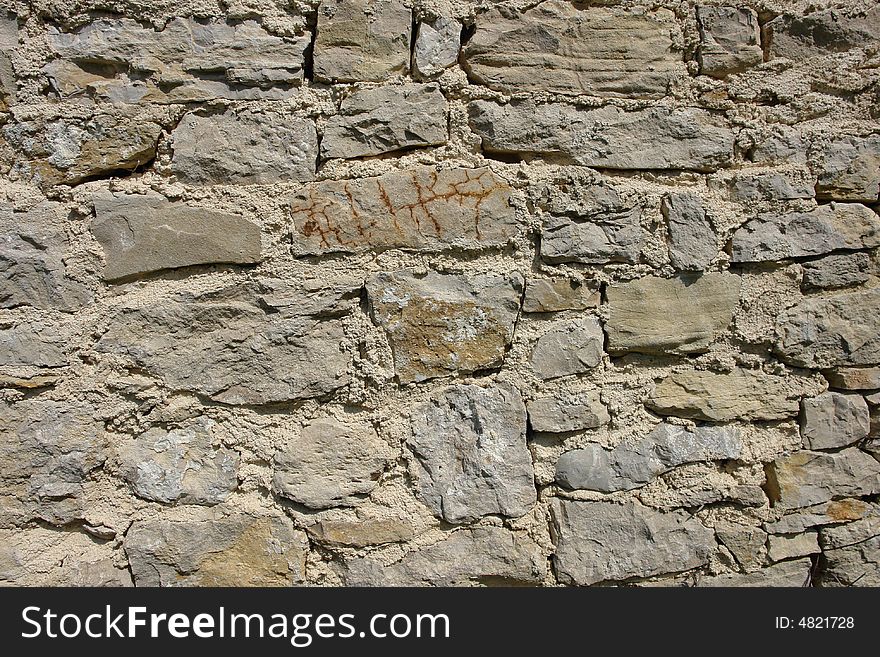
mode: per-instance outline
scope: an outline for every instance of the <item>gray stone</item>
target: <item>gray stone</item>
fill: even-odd
[[[844,548],[824,551],[823,556],[824,567],[818,578],[818,584],[823,587],[880,587],[880,536],[876,536],[859,544]]]
[[[410,60],[410,38],[412,27],[411,10],[398,0],[322,0],[317,15],[317,34],[314,45],[314,72],[316,80],[345,82],[362,81],[382,81],[396,74],[404,74],[408,72]]]
[[[458,373],[465,373],[500,366],[513,336],[514,323],[518,314],[524,279],[517,273],[464,276],[431,272],[420,276],[407,269],[395,272],[378,274],[367,281],[366,287],[373,321],[384,329],[392,347],[396,375],[403,384]]]
[[[847,523],[822,528],[819,533],[822,549],[838,549],[855,545],[880,535],[880,508],[876,505],[870,505],[863,518]]]
[[[405,542],[412,538],[415,532],[410,522],[404,518],[370,519],[365,518],[354,521],[340,520],[321,520],[306,529],[312,539],[324,545],[335,547],[349,547],[360,548],[391,543]]]
[[[577,393],[561,393],[554,396],[542,397],[529,401],[527,405],[529,421],[533,431],[548,433],[562,433],[596,428],[608,424],[611,419],[596,390]]]
[[[234,586],[289,586],[303,583],[305,578],[305,563],[308,545],[305,533],[295,528],[291,520],[283,516],[271,517],[256,517],[228,510],[224,513],[205,509],[184,519],[135,520],[125,537],[124,545],[136,586]]]
[[[812,561],[808,558],[782,562],[748,574],[730,573],[700,579],[698,586],[705,587],[802,587],[807,586],[811,579]]]
[[[339,114],[331,117],[327,122],[321,144],[321,158],[353,158],[378,155],[413,147],[439,145],[447,142],[447,110],[446,101],[437,84],[408,84],[399,86],[390,86],[356,91],[342,101]]]
[[[776,17],[764,26],[770,56],[800,60],[827,54],[846,51],[856,48],[868,48],[875,46],[880,37],[880,10],[875,8],[863,16],[848,16],[836,10],[816,11],[802,16],[786,14]]]
[[[408,442],[415,456],[414,468],[418,495],[437,517],[451,523],[469,522],[486,515],[521,516],[527,513],[536,502],[533,465],[526,443],[526,408],[516,388],[498,385],[488,389],[473,385],[455,385],[435,394],[432,400],[421,405],[412,414],[412,435]]]
[[[588,445],[584,448],[564,452],[557,463],[556,481],[567,488],[593,490],[607,493],[638,488],[648,483],[658,476],[682,464],[707,461],[738,459],[742,453],[742,443],[737,429],[724,427],[695,427],[693,432],[678,426],[662,423],[649,434],[639,441],[621,443],[611,451],[596,445]]]
[[[801,433],[805,447],[812,450],[835,449],[852,444],[868,436],[870,423],[868,406],[863,397],[859,395],[846,395],[835,392],[827,392],[815,397],[802,400]]]
[[[416,29],[412,60],[413,74],[422,79],[427,79],[435,77],[457,62],[459,51],[462,26],[458,20],[451,18],[439,17],[433,20],[420,22]]]
[[[880,367],[854,368],[843,367],[824,373],[831,387],[846,390],[873,390],[880,389]]]
[[[698,52],[700,64],[700,73],[721,79],[730,74],[741,72],[764,61],[760,41],[760,28],[757,15],[751,8],[715,7],[702,5],[696,8],[700,34],[700,44]]]
[[[62,368],[68,364],[65,348],[64,340],[61,334],[51,326],[45,326],[40,323],[20,323],[7,328],[0,329],[0,367],[15,370],[23,368],[39,368],[43,369]]]
[[[749,221],[735,232],[732,238],[732,262],[759,262],[822,255],[840,249],[853,249],[870,248],[880,245],[880,218],[872,209],[860,204],[831,203],[807,212],[799,212],[783,214],[767,213]]]
[[[638,263],[640,257],[644,236],[640,225],[641,211],[637,208],[630,208],[599,217],[570,217],[550,216],[543,224],[540,251],[542,259],[550,263],[578,262],[592,264],[600,264],[612,262]]]
[[[825,502],[815,505],[800,508],[793,512],[789,512],[778,520],[764,525],[767,531],[774,534],[795,534],[803,532],[810,528],[859,520],[869,513],[871,508],[867,502],[859,499],[842,499]]]
[[[779,506],[786,509],[796,509],[823,503],[834,499],[878,494],[880,490],[880,463],[857,448],[852,447],[834,453],[799,451],[778,459],[767,469],[768,487],[772,500]]]
[[[740,277],[733,274],[712,272],[698,276],[686,275],[673,279],[646,277],[629,282],[609,286],[606,293],[610,315],[605,327],[608,334],[608,350],[612,353],[638,352],[652,354],[675,353],[697,353],[706,351],[711,343],[727,328],[739,303]]]
[[[594,283],[577,281],[566,277],[555,277],[551,278],[534,278],[527,281],[522,310],[528,313],[541,313],[571,310],[582,310],[599,306],[600,300],[600,291]]]
[[[533,370],[538,377],[545,380],[566,376],[585,373],[596,367],[602,360],[603,353],[604,334],[598,320],[594,317],[588,317],[582,320],[561,325],[554,325],[554,329],[542,335],[536,343],[531,352],[530,361]]]
[[[809,199],[815,197],[815,189],[813,184],[778,173],[764,173],[760,174],[738,174],[730,182],[729,186],[731,200],[739,202],[749,202],[765,200],[783,201]]]
[[[324,181],[304,186],[290,200],[292,249],[295,255],[315,255],[330,253],[378,252],[393,248],[427,251],[441,251],[449,249],[477,249],[507,244],[519,231],[518,221],[509,203],[511,187],[487,168],[469,169],[459,168],[438,170],[427,167],[415,167],[406,171],[394,171],[375,177],[341,181]]]
[[[721,544],[728,549],[741,567],[748,572],[759,570],[764,563],[766,552],[767,533],[760,528],[731,523],[723,523],[715,527],[716,536]]]
[[[162,270],[204,264],[222,263],[251,264],[260,262],[260,230],[258,226],[240,216],[171,202],[159,194],[135,195],[120,195],[104,194],[94,198],[95,217],[91,230],[104,249],[105,258],[104,279],[111,281]]]
[[[138,437],[116,441],[116,451],[121,467],[122,475],[138,496],[151,501],[170,503],[174,502],[209,505],[223,502],[238,485],[239,453],[226,448],[213,446],[212,426],[216,423],[205,417],[201,417],[176,429],[167,430],[153,427]]]
[[[322,509],[340,506],[355,506],[378,485],[379,479],[393,458],[392,450],[377,434],[374,428],[364,419],[349,416],[344,423],[332,419],[314,420],[304,427],[298,439],[292,440],[286,448],[275,455],[275,473],[272,487],[280,495],[312,509]]]
[[[13,63],[12,64],[14,53],[19,44],[18,23],[17,17],[4,11],[0,16],[0,111],[4,111],[16,102],[17,85]]]
[[[818,541],[818,532],[813,531],[801,534],[788,536],[778,535],[770,535],[768,538],[768,555],[771,561],[775,562],[821,553]]]
[[[756,136],[754,146],[749,154],[750,159],[757,164],[769,166],[783,164],[807,164],[807,146],[799,129],[791,126],[781,125],[775,125],[768,132]]]
[[[870,256],[866,253],[857,252],[837,255],[829,255],[813,261],[803,263],[803,286],[807,288],[830,289],[855,285],[866,282],[869,278]]]
[[[245,289],[226,291],[226,295],[196,297],[183,293],[123,306],[96,346],[97,352],[117,355],[130,367],[135,367],[161,379],[170,389],[191,391],[225,404],[262,404],[323,396],[348,383],[349,356],[339,348],[345,337],[340,320],[323,316],[320,308],[299,307],[295,304],[275,309],[267,308],[248,297]],[[307,304],[309,297],[305,294],[293,295]]]
[[[642,110],[626,111],[614,106],[583,110],[567,105],[552,103],[537,105],[531,100],[514,100],[505,107],[489,101],[475,101],[469,106],[471,127],[482,140],[483,147],[487,152],[516,154],[531,153],[554,156],[579,165],[611,169],[681,169],[712,172],[732,162],[735,134],[725,121],[705,111],[691,108],[672,108],[661,106]]]
[[[820,298],[808,298],[777,316],[776,328],[777,340],[774,349],[783,361],[798,366],[813,368],[872,365],[880,363],[880,287],[872,289]]]
[[[231,111],[206,117],[191,113],[183,118],[172,133],[173,156],[171,163],[172,172],[181,181],[192,184],[262,184],[293,181],[309,181],[314,179],[318,148],[316,128],[313,121],[270,110],[257,112],[245,111],[235,113]]]
[[[707,371],[687,370],[674,373],[664,378],[656,387],[654,392],[645,403],[649,408],[660,414],[718,422],[723,422],[735,419],[756,420],[777,420],[797,416],[799,408],[799,399],[804,394],[798,380],[769,374],[759,371],[739,368],[730,373],[722,374]]]
[[[872,135],[868,137],[847,137],[831,142],[821,155],[821,163],[818,168],[817,196],[821,198],[853,201],[876,202],[880,193],[880,135]],[[878,21],[878,38],[880,38],[880,21]]]
[[[520,13],[494,9],[477,16],[476,31],[463,50],[463,64],[471,80],[504,92],[539,91],[644,98],[659,98],[665,95],[672,79],[684,71],[681,54],[674,50],[673,39],[678,34],[672,13],[665,11],[637,13],[615,8],[590,7],[585,10],[562,0],[549,0]]]
[[[707,217],[700,197],[692,193],[673,193],[664,197],[661,206],[661,211],[666,219],[669,238],[669,255],[672,266],[681,271],[704,271],[719,252],[716,233],[711,221]]]
[[[556,544],[555,563],[558,580],[564,584],[587,585],[609,581],[621,581],[689,570],[706,564],[715,545],[713,532],[683,511],[667,513],[655,511],[633,501],[622,504],[607,502],[585,502],[554,499],[551,505],[552,520]]]
[[[398,561],[387,566],[380,556],[356,557],[345,561],[342,571],[343,581],[348,586],[441,586],[541,584],[547,573],[546,558],[541,549],[527,534],[493,526],[482,526],[471,529],[463,529],[448,533],[447,537],[432,545],[410,551]]]

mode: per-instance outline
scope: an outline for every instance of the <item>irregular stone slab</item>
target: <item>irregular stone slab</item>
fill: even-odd
[[[776,324],[777,341],[774,350],[783,361],[797,366],[816,368],[869,365],[880,363],[880,287],[867,290],[821,298],[807,298],[778,316]]]
[[[305,577],[305,561],[309,546],[305,533],[295,528],[287,517],[256,517],[233,511],[226,515],[206,510],[185,519],[161,519],[135,521],[126,535],[124,545],[136,586],[289,586],[302,583]]]
[[[874,8],[864,16],[848,16],[836,10],[818,11],[801,16],[797,15],[783,14],[767,23],[764,27],[771,57],[782,57],[797,60],[838,52],[844,52],[854,48],[863,48],[875,46],[880,37],[880,10]]]
[[[849,368],[845,367],[824,373],[831,387],[846,390],[873,390],[880,389],[880,367],[856,368]]]
[[[701,74],[719,78],[742,71],[763,62],[763,53],[760,43],[760,28],[757,15],[751,8],[715,7],[702,5],[697,7],[697,16],[700,34],[700,44],[698,52]]]
[[[715,527],[716,535],[720,543],[731,552],[739,565],[748,572],[760,569],[766,559],[766,549],[767,533],[760,528],[732,523],[724,523]]]
[[[158,194],[138,195],[118,195],[107,194],[94,197],[95,217],[91,227],[92,232],[104,249],[105,256],[104,279],[110,281],[163,270],[203,264],[221,263],[252,264],[260,262],[260,228],[239,215],[228,214],[168,201],[165,197]]]
[[[858,499],[841,499],[802,508],[787,514],[777,521],[764,525],[768,532],[775,534],[797,534],[814,527],[853,521],[861,519],[871,511],[868,503]]]
[[[530,358],[530,363],[535,375],[544,380],[585,373],[596,367],[602,360],[603,353],[604,334],[597,318],[589,317],[576,322],[560,325],[557,329],[546,333],[539,338],[532,350]]]
[[[76,32],[66,34],[51,27],[47,38],[50,49],[61,58],[45,66],[44,71],[62,95],[77,95],[86,92],[116,103],[171,102],[201,102],[216,98],[239,99],[282,98],[285,90],[303,81],[304,52],[311,42],[311,32],[281,37],[269,33],[255,20],[245,20],[240,22],[210,21],[179,17],[173,19],[162,29],[157,31],[129,18],[97,19]]]
[[[107,457],[107,442],[102,423],[96,416],[96,410],[89,405],[74,399],[63,402],[40,398],[0,404],[0,522],[18,524],[38,519],[60,527],[83,517],[83,487],[91,473],[102,466]]]
[[[766,200],[774,200],[781,201],[805,199],[812,199],[815,195],[815,188],[814,181],[809,182],[777,173],[765,173],[761,174],[738,174],[729,182],[730,199],[739,202],[748,202]]]
[[[880,587],[880,536],[876,536],[857,545],[839,549],[823,551],[824,563],[824,568],[818,580],[819,585],[825,587]]]
[[[687,570],[704,565],[715,545],[713,532],[683,511],[664,513],[652,510],[633,501],[621,505],[610,502],[584,502],[557,499],[551,502],[552,520],[557,549],[554,558],[558,579],[564,584],[585,585],[608,581],[619,581]]]
[[[205,417],[201,417],[176,429],[168,430],[153,428],[135,438],[117,442],[116,452],[121,465],[122,475],[138,496],[151,501],[170,503],[174,502],[209,505],[223,502],[238,486],[239,453],[226,448],[213,446],[212,426],[216,423]]]
[[[767,469],[768,485],[772,500],[781,508],[794,509],[823,503],[838,498],[872,495],[880,493],[880,463],[857,448],[851,447],[835,453],[799,451],[778,459]]]
[[[367,281],[366,287],[373,321],[385,330],[392,347],[396,374],[402,384],[458,373],[465,373],[499,366],[512,339],[514,323],[518,313],[523,280],[518,273],[503,275],[489,274],[466,277],[432,272],[419,276],[407,270],[378,274]]]
[[[698,276],[687,275],[672,279],[646,277],[625,283],[609,286],[606,292],[610,315],[606,324],[609,351],[615,353],[638,352],[652,354],[675,353],[699,353],[707,350],[709,346],[729,324],[738,305],[741,285],[740,278],[734,274],[713,272]]]
[[[610,418],[605,405],[601,402],[598,391],[587,391],[586,392],[561,394],[554,396],[537,398],[527,403],[529,421],[533,431],[549,433],[562,433],[596,428],[609,423]]]
[[[711,222],[707,217],[700,197],[694,193],[672,193],[664,197],[660,209],[666,219],[669,238],[669,255],[671,263],[678,271],[703,271],[715,258],[719,251],[716,232]]]
[[[67,274],[65,262],[70,246],[67,234],[61,230],[66,213],[60,204],[43,202],[25,212],[14,212],[12,207],[6,204],[0,205],[0,308],[13,308],[21,306],[30,306],[41,309],[54,309],[70,312],[80,308],[91,300],[91,295],[84,285],[71,279]]]
[[[446,101],[437,84],[408,84],[400,86],[382,87],[356,91],[342,101],[339,114],[331,117],[327,122],[321,144],[321,157],[326,158],[353,158],[383,154],[407,148],[444,144],[447,140],[447,110]]]
[[[584,448],[564,452],[557,463],[556,481],[569,489],[582,489],[609,492],[634,489],[643,486],[658,476],[680,465],[693,462],[738,459],[742,453],[742,444],[738,429],[723,427],[695,427],[693,431],[665,423],[661,424],[640,441],[621,443],[612,450],[607,450],[598,445],[588,445]]]
[[[323,509],[338,506],[355,506],[377,486],[380,477],[394,456],[392,450],[369,423],[362,419],[352,418],[344,423],[332,419],[316,420],[305,426],[297,440],[292,440],[286,449],[275,454],[275,473],[272,488],[280,495],[313,509]]]
[[[735,419],[758,420],[775,420],[797,416],[799,409],[799,399],[803,394],[799,380],[767,374],[761,371],[738,368],[728,374],[692,370],[677,372],[666,377],[657,385],[654,392],[646,402],[646,406],[661,414],[709,421],[724,422]]]
[[[441,251],[449,249],[477,249],[507,244],[520,228],[510,202],[511,187],[487,168],[438,170],[427,167],[417,167],[408,171],[392,172],[375,177],[344,181],[325,181],[306,186],[290,200],[292,242],[294,255],[316,255],[335,252],[349,253],[397,248],[424,251]]]
[[[227,291],[228,298],[194,297],[184,294],[148,300],[142,305],[125,306],[96,346],[98,352],[115,354],[131,365],[163,380],[169,388],[197,393],[226,404],[262,404],[323,396],[348,383],[349,356],[339,349],[345,337],[340,321],[321,316],[320,309],[297,308],[295,304],[271,313],[241,292]],[[309,297],[301,294],[304,304]]]
[[[17,86],[14,68],[12,63],[15,51],[19,45],[18,22],[17,17],[5,12],[0,17],[0,111],[4,111],[16,102]]]
[[[807,145],[801,132],[798,128],[784,125],[774,125],[768,132],[764,132],[757,138],[757,142],[748,154],[750,160],[758,164],[768,166],[783,164],[806,164],[808,159],[807,154]]]
[[[523,516],[536,502],[533,465],[526,443],[526,409],[518,390],[503,385],[487,388],[471,385],[455,385],[435,394],[433,399],[415,409],[412,415],[412,435],[408,442],[415,456],[414,468],[418,495],[437,517],[451,523],[469,522],[486,515]]]
[[[247,111],[237,113],[229,112],[204,117],[193,113],[184,117],[172,133],[173,156],[171,163],[172,172],[181,181],[192,184],[264,184],[293,181],[309,181],[314,179],[318,149],[316,128],[313,121],[270,110],[263,110],[258,113]]]
[[[380,557],[370,555],[346,560],[342,570],[343,582],[348,586],[455,586],[489,584],[540,584],[547,575],[546,559],[540,547],[527,534],[493,526],[483,526],[450,532],[447,537],[432,545],[411,551],[394,564],[386,565]]]
[[[870,256],[866,253],[857,252],[853,253],[826,256],[817,260],[803,263],[803,286],[807,288],[830,289],[860,284],[869,280]]]
[[[53,328],[44,326],[39,323],[20,323],[5,329],[0,329],[0,366],[16,371],[29,368],[40,368],[42,373],[47,373],[45,368],[62,368],[68,364],[63,336]],[[30,373],[22,371],[18,373],[26,379]]]
[[[316,80],[328,82],[382,81],[396,74],[407,74],[410,61],[410,38],[412,26],[411,10],[398,0],[322,0],[317,15],[317,34],[314,45],[314,73]]]
[[[343,547],[353,547],[358,548],[391,543],[404,542],[414,537],[414,531],[410,522],[401,518],[389,519],[364,519],[355,521],[337,520],[323,520],[307,528],[307,532],[312,539],[324,545]]]
[[[457,62],[459,51],[462,26],[458,20],[451,18],[439,17],[431,21],[420,22],[416,29],[412,61],[413,73],[417,78],[426,79],[435,77]]]
[[[870,425],[869,410],[864,398],[859,395],[846,395],[835,392],[828,392],[812,398],[802,400],[801,433],[805,447],[812,450],[833,449],[850,445],[868,436]]]
[[[853,522],[822,528],[819,533],[822,549],[837,549],[852,546],[880,535],[880,509],[875,505],[871,505],[863,517]]]
[[[644,238],[640,224],[641,210],[637,208],[629,208],[621,211],[599,217],[563,217],[551,216],[544,222],[540,247],[541,258],[550,263],[578,262],[592,264],[602,264],[612,262],[638,263]]]
[[[818,177],[816,192],[818,198],[869,202],[876,202],[880,193],[880,135],[872,135],[864,138],[856,137],[846,137],[830,143],[822,154],[821,164],[818,169]]]
[[[880,218],[872,209],[860,204],[832,203],[828,205],[822,205],[812,211],[783,214],[766,213],[746,223],[733,234],[731,262],[758,262],[821,255],[840,249],[855,249],[870,248],[880,245]]]
[[[542,313],[569,310],[582,310],[599,306],[600,300],[600,291],[594,283],[583,283],[572,279],[560,277],[551,278],[534,278],[527,281],[522,310],[528,313]]]
[[[809,558],[781,562],[748,574],[731,573],[701,578],[697,586],[703,587],[805,587],[810,580],[813,564]]]
[[[817,554],[821,551],[818,541],[818,532],[807,532],[802,534],[791,536],[786,536],[772,535],[768,537],[768,555],[771,561],[776,562],[794,558]]]
[[[612,106],[588,110],[582,110],[566,105],[552,103],[540,105],[528,100],[516,100],[505,106],[487,101],[476,101],[470,104],[470,124],[488,152],[517,154],[532,153],[557,156],[584,166],[612,169],[681,169],[712,172],[732,162],[735,135],[725,121],[705,111],[691,108],[656,107],[644,110],[628,111]]]

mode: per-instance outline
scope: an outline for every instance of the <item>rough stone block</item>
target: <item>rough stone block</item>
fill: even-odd
[[[805,447],[812,450],[835,449],[852,444],[868,436],[870,425],[869,410],[864,398],[859,395],[846,395],[835,392],[828,392],[813,398],[802,400],[801,431]]]
[[[701,74],[720,78],[743,71],[762,62],[763,54],[760,43],[760,29],[757,15],[752,9],[731,7],[718,7],[702,5],[696,8],[700,34],[699,58]]]

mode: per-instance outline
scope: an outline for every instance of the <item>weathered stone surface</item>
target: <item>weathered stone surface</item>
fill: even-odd
[[[819,545],[817,532],[807,532],[802,534],[789,536],[775,535],[768,536],[768,555],[771,561],[775,562],[819,553],[821,551]]]
[[[147,500],[166,503],[174,502],[211,505],[223,502],[238,485],[237,475],[239,456],[235,451],[222,447],[215,447],[212,433],[213,421],[205,417],[201,417],[179,428],[168,430],[153,428],[136,437],[115,442],[122,475],[137,495]]]
[[[386,566],[379,557],[369,556],[351,559],[345,562],[342,573],[345,584],[349,586],[455,586],[489,584],[539,584],[544,580],[547,571],[546,558],[537,544],[524,533],[493,526],[486,526],[452,532],[445,538],[430,546],[414,550],[395,563]]]
[[[623,442],[610,451],[597,445],[588,445],[584,448],[564,452],[557,463],[556,481],[567,488],[593,490],[608,492],[633,489],[645,485],[661,474],[683,464],[704,461],[738,459],[743,451],[738,429],[723,427],[695,427],[693,431],[669,424],[663,423],[638,442]]]
[[[813,398],[802,400],[801,431],[805,447],[812,450],[832,449],[848,446],[868,436],[870,426],[869,410],[864,398],[859,395],[846,395],[835,392],[828,392]]]
[[[314,72],[316,79],[323,81],[382,81],[395,74],[406,74],[409,68],[410,56],[410,37],[412,25],[411,10],[398,0],[323,0],[318,11],[317,34],[314,46]]]
[[[835,453],[799,451],[778,459],[768,468],[768,487],[775,502],[780,507],[794,509],[823,503],[838,498],[872,495],[880,492],[880,462],[853,446]]]
[[[0,367],[15,372],[29,368],[40,368],[42,374],[53,368],[61,368],[68,364],[62,336],[54,328],[42,326],[36,323],[21,323],[0,330]],[[20,372],[22,378],[29,378],[28,372]]]
[[[803,134],[796,128],[784,125],[777,125],[772,127],[771,131],[760,136],[749,154],[750,159],[757,164],[766,165],[791,164],[807,164],[807,146]]]
[[[880,367],[854,368],[843,367],[824,373],[831,387],[846,390],[873,390],[880,389]]]
[[[622,505],[609,502],[581,502],[555,499],[551,505],[553,525],[557,547],[554,559],[559,580],[566,584],[586,585],[608,581],[618,581],[692,569],[707,563],[715,543],[713,532],[683,511],[664,513],[652,510],[632,501]]]
[[[518,312],[523,280],[518,273],[503,275],[490,274],[467,277],[430,272],[420,277],[407,269],[390,273],[381,273],[371,278],[366,285],[373,321],[385,330],[392,347],[396,374],[400,382],[407,383],[457,373],[464,373],[499,366],[512,339],[513,327]]]
[[[534,505],[536,498],[532,460],[526,445],[526,408],[517,389],[503,385],[487,388],[471,385],[456,385],[445,389],[413,412],[412,435],[408,443],[415,456],[414,468],[418,495],[436,516],[452,523],[472,521],[486,515],[523,516]]]
[[[813,564],[809,558],[782,562],[748,574],[731,573],[701,578],[697,586],[703,587],[805,587],[810,580]]]
[[[598,391],[586,391],[579,393],[562,393],[554,396],[542,397],[529,401],[527,407],[530,424],[534,432],[561,433],[595,428],[608,424],[610,418],[605,405],[601,402]]]
[[[702,6],[697,7],[697,16],[700,33],[700,44],[698,52],[700,64],[700,73],[720,78],[739,72],[763,62],[763,53],[760,44],[760,28],[757,15],[753,10],[746,8]]]
[[[562,0],[548,0],[520,14],[493,9],[477,17],[475,33],[463,50],[463,63],[472,81],[506,92],[539,91],[644,98],[659,98],[665,95],[671,78],[683,72],[682,55],[674,50],[672,40],[677,31],[671,13],[666,11],[638,13],[595,7],[583,9]]]
[[[880,507],[871,504],[863,517],[853,522],[822,528],[819,533],[822,546],[826,549],[837,549],[851,546],[880,535]]]
[[[740,277],[733,274],[712,272],[700,276],[686,275],[673,279],[646,277],[625,283],[609,286],[606,293],[609,307],[609,317],[606,325],[609,351],[613,353],[638,352],[651,354],[664,353],[698,353],[704,351],[728,326],[739,303]]]
[[[588,372],[601,362],[603,353],[604,334],[597,318],[588,317],[575,322],[559,325],[539,338],[532,350],[530,360],[533,371],[541,379],[550,379]]]
[[[786,201],[791,200],[810,199],[815,196],[815,185],[801,179],[797,179],[778,173],[744,174],[736,175],[729,183],[730,198],[738,202],[748,202],[764,200]]]
[[[769,53],[771,57],[783,57],[796,60],[859,48],[875,46],[880,37],[880,10],[874,8],[864,16],[848,16],[834,10],[818,11],[801,16],[786,14],[777,17],[765,25],[766,37],[769,42]]]
[[[519,154],[532,153],[560,156],[576,164],[609,169],[683,169],[701,171],[712,171],[731,164],[735,134],[724,121],[700,109],[657,107],[643,110],[627,111],[611,106],[588,110],[580,110],[568,105],[550,103],[538,106],[531,100],[515,101],[505,106],[487,101],[474,101],[470,107],[471,128],[483,139],[483,148],[490,152]]]
[[[11,105],[15,103],[17,90],[17,84],[12,59],[19,42],[17,17],[4,12],[0,16],[0,111],[4,111]]]
[[[127,363],[163,380],[167,387],[198,393],[225,404],[263,404],[325,395],[348,383],[349,356],[339,349],[345,335],[339,321],[322,316],[322,308],[292,305],[270,310],[256,303],[243,291],[226,291],[227,295],[195,297],[179,294],[122,307],[116,320],[96,344],[97,352],[114,354]],[[294,299],[305,305],[310,300],[306,295],[295,294]]]
[[[731,523],[723,523],[715,528],[716,535],[720,543],[729,550],[741,567],[748,572],[760,569],[765,559],[766,553],[766,547],[767,533],[758,527],[749,526]]]
[[[314,255],[333,252],[381,251],[392,248],[432,251],[452,249],[475,249],[504,245],[518,232],[519,226],[510,203],[511,187],[487,168],[438,170],[419,166],[406,172],[391,172],[375,177],[344,181],[325,181],[305,186],[290,199],[293,253],[297,255]]]
[[[439,17],[431,21],[424,21],[419,23],[416,30],[412,61],[413,73],[416,77],[427,79],[437,76],[444,70],[457,62],[459,51],[462,26],[458,20],[444,17]]]
[[[355,506],[378,485],[378,480],[393,458],[393,451],[377,434],[374,428],[364,419],[353,417],[343,422],[330,419],[312,421],[303,428],[299,437],[275,455],[275,474],[272,487],[280,495],[313,509],[322,509],[338,506]]]
[[[778,316],[776,324],[777,341],[774,350],[785,362],[804,367],[821,368],[840,366],[853,366],[880,364],[880,287],[867,290],[821,298],[807,298]]]
[[[186,519],[162,519],[135,521],[126,535],[124,545],[136,586],[289,586],[304,582],[306,556],[308,545],[305,533],[296,529],[287,517],[255,517],[235,512],[226,515],[207,510]]]
[[[332,546],[362,548],[362,547],[407,541],[414,536],[414,531],[410,522],[402,518],[390,519],[363,519],[355,521],[337,520],[322,520],[306,529],[312,539],[322,544]]]
[[[830,289],[854,285],[866,282],[869,278],[870,257],[867,253],[858,252],[852,253],[826,256],[817,260],[803,263],[803,286],[807,288]]]
[[[600,292],[597,285],[587,282],[586,283],[563,277],[535,278],[527,281],[522,310],[528,313],[537,313],[554,312],[568,310],[582,310],[599,306],[600,300]]]
[[[668,223],[667,227],[669,236],[669,255],[672,266],[681,271],[704,271],[718,254],[719,249],[715,229],[706,214],[699,196],[695,194],[686,192],[670,194],[664,197],[661,210]]]
[[[772,261],[791,258],[822,255],[840,249],[853,249],[870,248],[880,245],[880,218],[872,209],[860,204],[832,203],[828,205],[822,205],[812,211],[783,214],[766,213],[748,222],[733,234],[731,262],[751,262]]]
[[[661,414],[718,422],[723,422],[735,419],[760,420],[773,420],[796,416],[799,409],[799,400],[802,394],[797,382],[789,382],[786,378],[765,373],[761,371],[741,369],[725,374],[692,370],[677,372],[666,377],[657,385],[654,392],[646,402],[647,407]]]
[[[0,522],[18,524],[35,518],[59,526],[83,518],[83,486],[93,471],[101,467],[107,456],[107,442],[102,425],[91,405],[73,400],[65,402],[38,398],[0,405]]]
[[[764,525],[767,531],[774,534],[795,534],[800,533],[810,528],[859,520],[869,513],[871,508],[867,502],[857,499],[840,499],[804,507],[788,513],[778,520]]]
[[[304,52],[311,42],[311,33],[281,37],[269,33],[255,20],[245,20],[240,22],[208,21],[181,17],[173,19],[158,31],[130,19],[97,19],[76,32],[66,33],[51,29],[48,36],[49,47],[61,58],[47,65],[44,70],[56,89],[65,96],[88,92],[115,103],[172,102],[198,102],[218,98],[238,99],[281,98],[287,89],[303,81]]]
[[[407,148],[444,144],[447,140],[447,114],[446,101],[437,84],[407,84],[399,86],[390,86],[356,91],[341,102],[340,113],[328,119],[321,144],[321,157],[326,158],[352,158],[377,155]]]
[[[105,257],[104,279],[111,281],[146,273],[201,264],[220,263],[252,264],[260,261],[260,230],[258,226],[238,215],[223,213],[173,202],[158,194],[116,196],[111,193],[94,197],[95,217],[91,230],[104,249]]]
[[[313,121],[270,110],[263,110],[258,113],[248,111],[202,116],[192,113],[184,117],[172,133],[173,156],[170,168],[180,181],[193,184],[263,184],[294,181],[309,181],[314,179],[318,148],[316,128]]]
[[[865,518],[848,524],[820,529],[820,543],[823,549],[823,569],[818,580],[821,586],[880,586],[880,514],[875,504]]]
[[[68,276],[65,261],[70,244],[68,238],[61,228],[64,210],[61,205],[48,202],[43,202],[25,212],[16,212],[7,204],[0,205],[0,308],[13,308],[21,306],[31,306],[41,309],[56,309],[64,311],[74,311],[90,301],[91,296],[86,287]]]
[[[880,135],[873,135],[864,138],[856,137],[846,137],[830,143],[822,154],[821,163],[818,169],[818,179],[816,191],[818,197],[831,199],[857,201],[872,203],[877,201],[880,194]],[[880,38],[880,20],[878,20],[878,38]]]

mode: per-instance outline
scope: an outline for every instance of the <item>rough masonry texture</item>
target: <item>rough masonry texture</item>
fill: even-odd
[[[1,1],[0,6],[0,585],[137,586],[878,586],[880,567],[880,9],[867,0],[601,0],[317,0]]]

